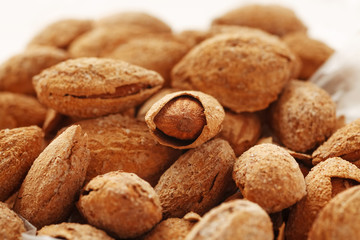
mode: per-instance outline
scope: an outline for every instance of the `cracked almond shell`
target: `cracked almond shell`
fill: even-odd
[[[87,224],[72,223],[64,222],[64,223],[46,226],[37,231],[37,236],[49,236],[51,237],[69,240],[113,240],[113,238],[108,236],[105,232]]]
[[[87,58],[80,58],[63,62],[45,70],[40,74],[34,77],[33,81],[39,101],[44,104],[65,115],[87,118],[94,117],[120,112],[132,107],[139,105],[153,94],[160,89],[163,83],[162,77],[157,73],[119,60],[109,59]]]
[[[289,33],[294,32],[306,32],[307,28],[291,9],[278,5],[273,4],[271,5],[267,5],[251,4],[232,10],[217,18],[211,23],[214,25],[220,24],[223,25],[237,25],[258,28],[275,35],[282,36]]]
[[[64,61],[68,59],[68,54],[63,50],[51,47],[39,46],[27,50],[10,58],[0,66],[0,91],[7,91],[26,94],[35,94],[34,88],[32,84],[32,77],[38,74],[43,70],[60,62]]]
[[[75,123],[81,126],[82,130],[88,135],[88,147],[90,151],[91,159],[87,172],[87,181],[98,175],[104,174],[111,171],[120,170],[127,172],[132,172],[136,174],[140,177],[154,185],[155,185],[161,175],[181,154],[180,150],[175,149],[161,145],[152,137],[146,125],[143,121],[138,120],[118,114],[82,121]]]
[[[77,204],[77,208],[90,224],[108,232],[114,234],[120,238],[131,238],[139,236],[146,232],[156,225],[162,219],[161,208],[159,198],[152,187],[148,183],[132,173],[127,173],[119,171],[115,171],[102,175],[98,176],[93,179],[84,187]]]
[[[231,178],[231,175],[235,159],[235,155],[231,147],[225,140],[219,139],[214,139],[184,153],[161,177],[157,185],[155,186],[155,190],[159,196],[161,204],[163,208],[163,215],[165,218],[172,217],[182,217],[190,211],[192,211],[201,215],[206,212],[226,198],[226,194],[235,189],[235,186]]]
[[[305,182],[298,164],[292,156],[284,149],[273,144],[260,144],[251,148],[240,156],[235,163],[233,173],[233,178],[245,198],[258,204],[269,213],[278,212],[294,204],[306,195]]]
[[[246,200],[234,200],[222,204],[214,208],[204,215],[202,219],[196,224],[188,235],[184,240],[215,240],[219,239],[226,240],[244,240],[248,239],[257,240],[270,240],[274,238],[271,220],[267,213],[257,204]]]
[[[172,87],[183,89],[188,89],[200,91],[213,96],[224,106],[237,113],[246,111],[253,112],[267,108],[270,103],[277,99],[278,95],[289,80],[292,75],[295,57],[284,43],[283,43],[276,37],[260,31],[250,29],[241,33],[228,33],[217,35],[202,42],[190,50],[172,70]]]
[[[93,20],[71,19],[64,19],[55,22],[47,26],[43,29],[35,36],[33,38],[28,45],[28,47],[36,46],[38,45],[51,46],[59,48],[66,49],[75,39],[93,28]]]
[[[151,133],[157,141],[163,145],[173,147],[171,148],[183,149],[194,148],[199,146],[213,137],[220,132],[225,115],[224,109],[216,99],[211,96],[198,91],[180,91],[166,95],[155,103],[154,103],[145,116],[145,121],[149,128]],[[188,97],[199,103],[203,109],[203,113],[205,117],[205,123],[199,135],[193,139],[185,141],[168,136],[158,129],[158,127],[155,122],[156,117],[157,117],[162,109],[166,107],[167,104],[173,100],[179,99],[181,97]]]
[[[27,173],[34,161],[36,159],[43,149],[44,141],[44,134],[40,128],[36,126],[26,127],[0,130],[0,201],[4,201],[14,193],[20,186]]]
[[[312,155],[313,159],[312,163],[315,165],[329,158],[334,157],[340,157],[351,162],[360,168],[360,118],[354,121],[337,130],[330,138],[314,151]]]
[[[336,125],[336,106],[327,92],[314,84],[309,82],[305,82],[297,80],[291,80],[272,107],[271,112],[271,124],[281,142],[289,149],[300,152],[305,152],[316,147],[326,140],[334,132]]]
[[[8,92],[0,92],[0,129],[9,128],[14,128],[26,126],[35,125],[41,126],[45,120],[47,109],[39,103],[36,98],[30,96]]]
[[[63,221],[69,216],[74,204],[76,196],[79,192],[83,184],[85,177],[88,164],[90,159],[90,155],[87,146],[87,136],[82,134],[81,127],[77,126],[72,126],[60,135],[49,144],[34,162],[22,184],[14,206],[14,210],[38,228],[47,225]]]
[[[308,232],[321,209],[338,193],[343,190],[352,186],[360,183],[360,169],[353,164],[340,158],[336,157],[335,158],[331,158],[323,162],[312,168],[310,172],[305,178],[307,195],[302,199],[291,209],[287,223],[285,232],[287,239],[302,240],[307,240]]]
[[[356,186],[349,189],[339,194],[335,197],[321,210],[312,227],[309,234],[309,240],[320,240],[343,239],[353,240],[360,239],[360,233],[359,229],[360,223],[360,186]]]
[[[20,217],[13,211],[8,208],[4,203],[0,202],[0,239],[7,240],[21,240],[22,238],[21,234],[26,231],[24,224]]]

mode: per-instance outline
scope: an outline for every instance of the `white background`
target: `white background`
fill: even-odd
[[[278,3],[292,8],[296,13],[305,23],[309,28],[309,33],[311,36],[324,41],[335,49],[341,48],[356,32],[360,32],[360,0],[267,0],[260,1],[238,0],[184,0],[180,1],[168,0],[48,0],[0,0],[0,63],[4,61],[12,55],[22,51],[25,46],[34,34],[53,21],[63,18],[91,18],[95,19],[113,13],[129,10],[136,10],[145,11],[158,17],[166,22],[176,31],[187,29],[205,29],[209,26],[212,19],[236,7],[249,3],[259,2],[262,3]]]

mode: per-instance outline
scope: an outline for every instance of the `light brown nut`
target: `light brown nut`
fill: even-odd
[[[188,214],[181,218],[171,218],[164,220],[161,222],[154,228],[148,233],[147,233],[143,239],[144,240],[184,240],[187,235],[195,224],[201,219],[199,215],[198,214],[196,218],[192,217],[191,216],[190,218]],[[189,214],[195,214],[191,212],[190,212]]]
[[[271,124],[280,140],[285,146],[294,151],[303,152],[313,149],[326,140],[332,133],[336,126],[336,106],[328,93],[324,90],[318,87],[313,83],[296,80],[291,80],[282,93],[276,103],[272,106],[271,113]]]
[[[275,35],[282,36],[289,33],[298,31],[305,32],[307,31],[307,28],[295,14],[293,11],[285,7],[278,5],[261,5],[253,4],[251,5],[246,5],[228,12],[216,19],[211,23],[214,25],[218,24],[233,25],[247,26],[249,27],[258,28]]]
[[[155,187],[155,190],[159,196],[163,210],[163,215],[165,218],[172,217],[183,217],[187,212],[192,211],[202,215],[213,207],[227,197],[228,192],[234,190],[235,186],[231,178],[231,173],[235,159],[235,155],[229,144],[225,140],[219,139],[214,139],[195,148],[188,151],[179,158],[161,177],[158,183]]]
[[[305,183],[304,178],[301,172],[298,164],[292,156],[284,149],[273,144],[260,144],[251,148],[240,156],[235,162],[233,174],[233,178],[245,198],[258,204],[268,212],[271,213],[277,212],[289,207],[294,204],[306,195]]]
[[[117,171],[94,177],[84,188],[80,196],[77,206],[80,212],[90,224],[105,230],[110,233],[115,234],[120,238],[131,238],[139,236],[146,232],[156,225],[162,218],[160,202],[159,198],[152,187],[148,183],[132,173],[128,173]]]
[[[194,148],[202,144],[215,136],[221,129],[225,114],[223,108],[217,100],[211,96],[197,91],[179,91],[165,96],[152,105],[145,117],[145,120],[149,128],[151,133],[161,144],[175,148],[182,149]]]
[[[96,22],[96,27],[111,26],[119,26],[124,25],[130,27],[140,27],[148,30],[154,33],[171,33],[171,28],[165,23],[161,20],[153,16],[143,12],[134,12],[129,11],[125,12],[122,12],[107,16],[100,19]]]
[[[159,100],[166,95],[172,93],[179,91],[179,89],[169,88],[163,88],[160,90],[152,96],[141,106],[137,112],[136,118],[139,120],[145,121],[145,116],[146,114],[153,104]]]
[[[187,53],[190,48],[189,46],[181,42],[171,35],[153,35],[151,36],[145,36],[132,39],[116,48],[113,52],[105,57],[108,57],[122,60],[135,65],[158,72],[165,80],[164,87],[170,87],[170,72],[174,65]]]
[[[34,160],[36,159],[43,149],[44,141],[44,134],[40,128],[36,126],[27,127],[17,128],[9,130],[9,129],[0,130],[0,201],[4,201],[19,188]]]
[[[184,240],[214,240],[218,239],[227,240],[243,240],[247,239],[258,240],[270,240],[274,237],[272,229],[272,224],[270,218],[264,210],[256,204],[246,200],[234,200],[229,202],[224,203],[219,206],[214,208],[204,215],[200,222],[196,224],[188,235]]]
[[[281,42],[278,38],[261,31],[253,30],[249,30],[242,33],[230,33],[217,35],[202,42],[190,50],[172,70],[172,86],[176,88],[202,91],[215,97],[224,106],[235,112],[242,112],[247,111],[252,112],[264,109],[272,102],[277,99],[278,95],[284,86],[290,79],[295,58],[285,44]]]
[[[331,158],[312,168],[312,169],[305,179],[307,192],[307,195],[292,208],[289,215],[289,218],[286,225],[286,235],[287,239],[295,239],[293,240],[307,239],[307,236],[312,224],[320,210],[338,193],[360,182],[360,170],[354,165],[340,158]]]
[[[161,145],[151,136],[145,122],[117,114],[104,117],[77,122],[88,136],[88,147],[90,151],[91,159],[87,173],[86,182],[98,175],[117,170],[122,170],[126,172],[132,172],[136,174],[153,185],[155,185],[163,172],[180,156],[181,151]]]
[[[360,186],[356,186],[349,189],[339,194],[335,197],[321,210],[312,227],[309,234],[309,240],[320,240],[343,239],[353,240],[360,239],[360,233],[359,229],[360,221]]]
[[[360,118],[354,121],[337,130],[329,139],[314,151],[312,155],[313,159],[313,165],[320,163],[320,162],[332,157],[340,157],[353,163],[360,168]]]
[[[224,139],[228,141],[234,150],[236,156],[240,156],[244,152],[254,145],[255,145],[257,141],[261,134],[261,122],[259,116],[253,113],[244,113],[236,114],[226,110],[225,114],[225,118],[223,124],[223,128],[219,135],[219,137]]]
[[[287,44],[294,54],[298,56],[302,64],[301,70],[299,74],[299,79],[309,79],[316,70],[333,54],[334,50],[321,41],[313,39],[309,37],[303,32],[297,32],[284,36],[283,41]]]
[[[54,47],[66,49],[71,43],[73,41],[80,36],[93,28],[93,20],[69,19],[64,19],[55,22],[49,25],[39,32],[30,42],[28,46],[30,47],[38,45],[52,46]]]
[[[143,36],[152,33],[152,30],[136,26],[131,26],[121,25],[119,26],[115,26],[99,27],[95,28],[76,39],[69,47],[69,52],[70,56],[74,58],[85,57],[103,57],[109,54],[116,49],[119,45],[124,43],[135,37]]]
[[[49,108],[47,111],[45,119],[42,128],[46,135],[47,134],[48,134],[55,129],[56,129],[57,126],[59,126],[63,119],[63,116],[57,112],[53,109]]]
[[[37,231],[37,235],[42,236],[49,236],[51,237],[69,240],[113,240],[113,238],[109,237],[105,232],[87,224],[69,223],[64,223],[53,225],[49,225],[44,227]]]
[[[209,31],[201,30],[185,30],[180,32],[175,35],[181,42],[189,46],[189,47],[193,47],[211,36]]]
[[[38,102],[36,98],[29,96],[8,92],[0,92],[0,129],[9,128],[13,128],[26,126],[35,125],[41,126],[44,121],[46,114],[46,109]]]
[[[85,177],[87,168],[90,158],[89,150],[87,148],[87,140],[86,135],[83,135],[80,126],[72,126],[50,143],[34,162],[21,186],[17,199],[15,203],[14,210],[38,228],[46,225],[55,223],[66,220],[69,215],[74,204],[75,199],[83,184]]]
[[[21,233],[25,232],[26,230],[23,222],[16,213],[9,209],[4,203],[0,202],[0,239],[7,240],[21,240],[22,238]]]
[[[33,82],[40,102],[63,114],[78,117],[95,117],[120,112],[140,104],[161,88],[163,81],[160,75],[152,71],[126,63],[120,60],[91,58],[80,58],[63,62],[45,70],[40,74],[34,77]]]
[[[32,77],[38,74],[43,70],[51,66],[68,59],[68,54],[63,50],[50,47],[34,47],[12,57],[2,64],[0,66],[0,91],[7,91],[26,94],[34,94],[35,92],[32,83]]]

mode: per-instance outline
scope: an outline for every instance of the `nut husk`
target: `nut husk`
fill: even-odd
[[[21,240],[22,238],[21,233],[25,232],[26,230],[23,222],[17,214],[13,211],[8,208],[4,203],[0,202],[0,239],[9,240]]]

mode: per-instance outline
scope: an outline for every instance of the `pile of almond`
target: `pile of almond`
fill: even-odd
[[[0,202],[0,239],[21,239],[25,231],[24,218],[37,228],[37,234],[68,240],[89,239],[198,240],[269,239],[360,239],[360,188],[356,186],[360,181],[360,119],[345,125],[345,118],[336,118],[336,106],[327,92],[306,80],[334,53],[331,48],[307,35],[307,28],[292,10],[276,5],[247,5],[231,11],[213,20],[207,30],[189,30],[174,33],[167,24],[153,16],[138,12],[125,12],[95,20],[66,19],[50,24],[32,39],[25,50],[0,65]]]

